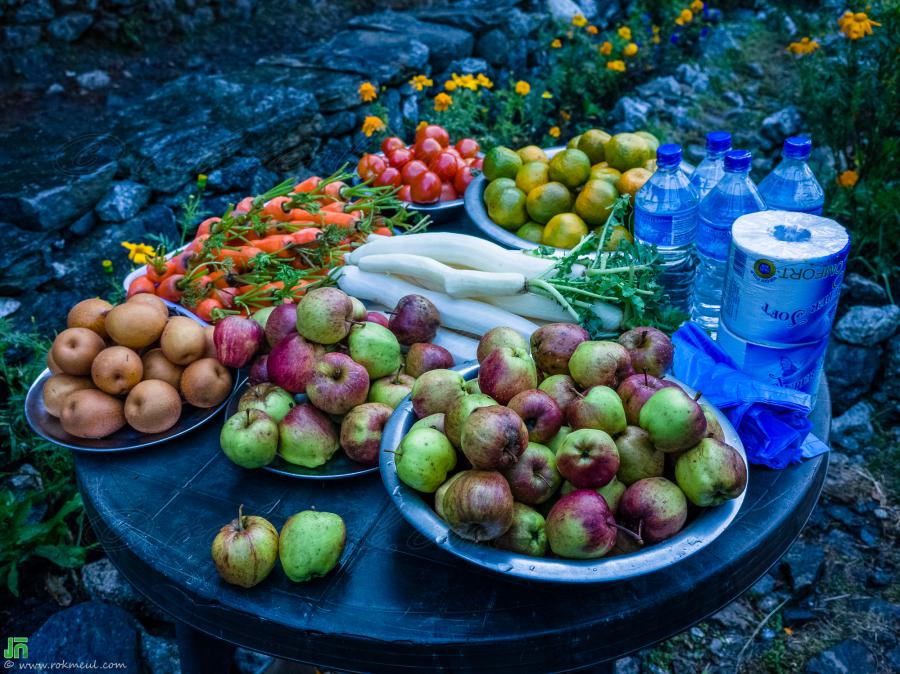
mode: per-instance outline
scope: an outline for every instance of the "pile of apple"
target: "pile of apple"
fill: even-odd
[[[369,312],[361,301],[332,286],[310,290],[298,303],[265,308],[248,318],[229,316],[218,322],[214,330],[215,351],[222,362],[235,368],[250,365],[250,388],[239,397],[238,411],[226,421],[220,436],[221,450],[241,467],[258,468],[268,464],[278,455],[291,464],[313,469],[326,463],[340,447],[353,462],[376,466],[383,428],[396,406],[409,394],[418,376],[431,369],[452,367],[454,358],[445,348],[432,343],[440,323],[439,312],[429,300],[419,295],[402,296],[389,319],[379,312]],[[307,400],[297,403],[294,394],[305,394]]]
[[[477,354],[480,365],[478,378],[467,384],[456,370],[435,370],[420,376],[412,390],[412,403],[418,419],[395,450],[396,474],[408,487],[434,495],[435,511],[458,536],[527,555],[542,556],[549,550],[560,558],[589,559],[665,540],[684,528],[691,506],[715,506],[742,494],[748,477],[742,456],[726,442],[713,410],[672,382],[661,379],[672,363],[673,347],[666,334],[645,326],[623,333],[617,341],[592,341],[581,326],[565,323],[543,325],[531,335],[530,346],[520,334],[506,327],[493,328],[481,338]],[[466,468],[450,475],[461,461]]]
[[[75,305],[67,315],[67,328],[58,334],[47,356],[47,365],[52,373],[43,386],[43,404],[50,415],[58,417],[64,430],[78,438],[102,438],[118,431],[127,424],[141,433],[160,433],[173,427],[181,416],[183,400],[196,407],[211,408],[224,401],[232,390],[233,380],[230,371],[216,359],[212,341],[212,330],[185,316],[170,316],[167,306],[157,296],[141,293],[116,307],[99,298],[86,299]]]

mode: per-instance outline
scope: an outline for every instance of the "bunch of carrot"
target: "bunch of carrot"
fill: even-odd
[[[230,314],[248,315],[260,308],[286,302],[296,302],[308,289],[331,282],[328,271],[343,263],[343,255],[364,244],[370,233],[391,236],[398,230],[417,231],[427,227],[427,219],[406,210],[393,187],[373,187],[365,183],[353,187],[346,182],[353,174],[340,171],[326,179],[314,176],[296,184],[290,179],[262,195],[244,198],[220,217],[211,217],[201,223],[191,244],[174,256],[167,258],[162,251],[147,264],[146,274],[135,279],[128,288],[128,297],[140,293],[152,293],[164,299],[187,307],[203,319],[211,322]]]

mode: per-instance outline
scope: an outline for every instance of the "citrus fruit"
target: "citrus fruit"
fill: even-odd
[[[580,134],[570,139],[565,146],[569,149],[577,149],[580,138]]]
[[[591,168],[590,161],[585,153],[577,149],[567,149],[557,154],[550,160],[549,169],[550,179],[561,183],[570,188],[575,188],[581,185],[588,179]]]
[[[522,238],[535,243],[540,243],[542,238],[543,230],[543,226],[535,222],[531,221],[516,230],[516,235]]]
[[[528,193],[526,203],[527,212],[532,220],[542,224],[548,222],[553,216],[570,210],[573,202],[572,194],[565,185],[558,182],[550,182],[535,188]]]
[[[578,244],[581,239],[588,234],[588,228],[584,221],[577,215],[573,213],[564,213],[553,216],[544,228],[541,243],[545,245],[569,249]]]
[[[648,142],[644,138],[632,133],[622,133],[614,135],[605,146],[605,158],[610,166],[622,171],[641,166],[652,156]]]
[[[655,135],[649,132],[645,131],[638,131],[633,134],[642,138],[646,141],[651,152],[654,157],[659,146],[660,142]]]
[[[643,164],[643,168],[650,171],[651,173],[656,171],[657,167],[656,159],[654,158],[648,160]]]
[[[589,180],[584,186],[576,199],[574,209],[576,214],[582,218],[588,225],[597,226],[605,223],[619,195],[615,186],[609,182],[602,180]]]
[[[488,212],[491,219],[497,224],[507,229],[517,229],[528,221],[528,216],[525,205],[526,201],[526,194],[517,188],[511,187],[502,191],[491,204],[488,204]]]
[[[497,195],[505,189],[517,187],[516,186],[515,180],[511,178],[500,178],[490,182],[486,187],[484,191],[484,200],[486,205],[488,205],[495,200]]]
[[[517,187],[527,194],[534,188],[549,182],[549,168],[547,163],[536,161],[525,163],[518,171],[515,181]]]
[[[618,225],[612,228],[604,245],[604,251],[613,251],[617,250],[622,242],[626,241],[630,243],[634,242],[633,236],[628,230],[627,228],[621,225]]]
[[[604,160],[604,147],[611,137],[608,133],[598,129],[590,129],[580,135],[577,148],[585,153],[589,158],[593,165]]]
[[[549,160],[544,150],[537,146],[533,145],[529,145],[518,150],[517,153],[524,163],[538,161],[548,163]]]
[[[603,180],[609,182],[614,185],[617,183],[622,173],[616,169],[607,166],[605,167],[599,167],[599,165],[595,165],[592,169],[588,180]]]
[[[652,173],[646,169],[642,168],[633,168],[623,172],[616,186],[620,194],[630,194],[633,202],[634,196],[652,175]]]
[[[486,153],[483,163],[483,172],[488,180],[494,180],[503,177],[514,179],[518,170],[522,165],[522,160],[516,152],[506,147],[499,146],[491,149]]]

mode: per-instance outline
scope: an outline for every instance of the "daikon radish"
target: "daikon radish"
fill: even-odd
[[[467,361],[476,359],[477,349],[479,341],[448,329],[439,328],[435,337],[432,342],[448,350],[454,356],[456,365],[459,365]]]
[[[555,301],[548,297],[529,292],[506,296],[476,297],[475,299],[489,303],[518,315],[534,319],[555,322],[577,322],[574,317]],[[590,304],[590,310],[601,322],[604,329],[609,330],[615,330],[620,329],[623,316],[623,310],[615,305],[605,302],[597,301]]]
[[[427,290],[392,276],[363,271],[355,266],[345,266],[335,270],[339,287],[350,295],[359,299],[374,301],[389,307],[394,307],[402,296],[413,294],[417,294],[427,298],[435,305],[440,314],[442,324],[449,328],[473,335],[480,336],[493,327],[504,326],[514,329],[527,339],[539,326],[531,321],[486,303],[467,299],[454,299],[442,293]]]
[[[397,275],[412,279],[429,289],[441,291],[454,298],[469,298],[479,296],[510,295],[525,291],[526,281],[524,274],[511,272],[490,272],[455,269],[430,258],[417,255],[401,254],[382,254],[362,257],[358,262],[359,268],[364,271]]]

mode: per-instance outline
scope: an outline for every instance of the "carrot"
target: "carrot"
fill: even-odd
[[[290,197],[276,197],[265,204],[265,205],[261,212],[261,215],[270,217],[275,220],[284,222],[293,219],[288,212],[285,212],[282,205],[290,201]]]
[[[322,211],[337,212],[343,213],[346,203],[338,201],[334,201],[323,206],[321,208]]]
[[[205,275],[200,278],[199,281],[202,286],[213,286],[217,288],[222,288],[227,287],[227,280],[224,271],[217,270]]]
[[[235,207],[233,212],[239,214],[244,213],[248,213],[252,209],[253,201],[253,197],[244,197]]]
[[[187,249],[179,254],[174,256],[171,261],[173,264],[173,273],[184,274],[191,258],[194,254],[194,251]]]
[[[214,296],[227,308],[231,308],[234,304],[234,300],[237,294],[238,289],[230,286],[214,290]]]
[[[194,313],[202,319],[208,322],[212,322],[212,312],[216,309],[223,309],[224,307],[223,303],[218,299],[213,297],[208,297],[199,303],[194,309]]]
[[[341,191],[348,185],[342,181],[336,181],[326,185],[324,189],[324,193],[329,196],[338,201],[342,201]]]
[[[306,193],[314,191],[323,180],[317,176],[312,176],[297,184],[293,189],[292,192],[297,193]]]
[[[234,270],[240,272],[247,268],[247,259],[244,252],[244,247],[243,247],[237,250],[229,248],[223,248],[217,251],[215,258],[218,261],[223,262],[228,259],[232,260]]]
[[[289,214],[290,220],[302,222],[311,222],[315,223],[319,226],[330,225],[334,225],[345,228],[351,228],[357,221],[358,217],[351,213],[340,213],[329,211],[324,211],[315,214],[301,209],[292,209]]]
[[[311,227],[296,232],[289,236],[289,238],[293,244],[305,244],[316,240],[321,231],[319,228]]]
[[[394,235],[393,231],[388,227],[378,227],[374,229],[373,228],[372,233],[375,234],[388,237]]]
[[[159,284],[156,294],[163,299],[175,302],[179,302],[184,292],[176,285],[185,277],[180,274],[172,274],[167,277]]]
[[[129,285],[127,295],[128,299],[137,294],[145,293],[152,294],[156,294],[156,289],[154,283],[146,275],[135,278]]]
[[[217,217],[211,217],[201,222],[197,230],[196,235],[208,235],[213,224],[221,221],[221,218]]]
[[[175,264],[170,261],[165,261],[160,258],[156,258],[146,265],[146,277],[155,284],[159,283],[166,275],[171,274]]]
[[[290,235],[279,234],[277,235],[272,235],[254,242],[254,246],[264,252],[271,254],[281,252],[283,248],[291,243],[291,239]]]
[[[198,253],[201,252],[206,241],[209,237],[209,235],[198,235],[194,240],[190,247],[190,249]]]

